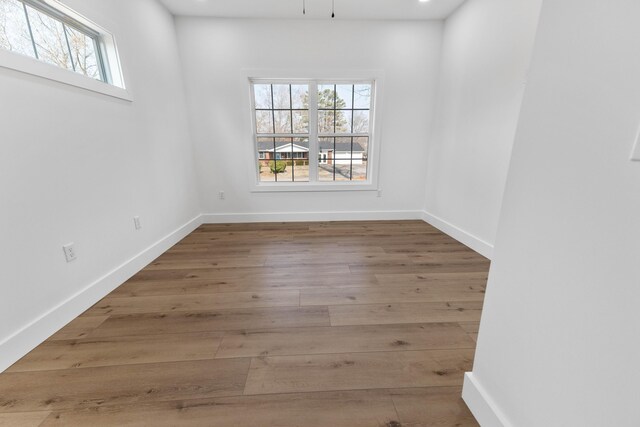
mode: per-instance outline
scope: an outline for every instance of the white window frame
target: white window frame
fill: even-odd
[[[381,140],[380,136],[382,103],[384,82],[384,73],[380,70],[344,70],[340,71],[280,70],[243,70],[249,94],[247,108],[251,115],[250,122],[250,153],[251,192],[316,192],[339,191],[377,191],[379,187],[380,154]],[[258,158],[257,135],[253,87],[254,83],[269,84],[309,84],[309,182],[260,182],[259,172],[254,164]],[[318,163],[319,146],[311,141],[318,141],[317,85],[326,83],[335,84],[355,84],[364,83],[372,85],[370,127],[369,138],[367,173],[367,181],[319,181],[312,179],[318,177]],[[307,137],[297,134],[278,135],[274,137]],[[339,137],[350,136],[352,134],[335,134]],[[332,137],[333,133],[323,136]]]
[[[57,0],[19,0],[40,10],[47,8],[66,18],[70,22],[75,22],[88,29],[96,36],[107,82],[99,80],[53,65],[32,57],[0,48],[0,67],[13,70],[98,93],[128,101],[133,101],[133,97],[126,87],[115,39],[113,34]]]

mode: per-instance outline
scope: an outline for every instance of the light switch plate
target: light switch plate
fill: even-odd
[[[631,156],[631,160],[634,161],[640,161],[640,130],[637,135],[635,145],[632,152]]]

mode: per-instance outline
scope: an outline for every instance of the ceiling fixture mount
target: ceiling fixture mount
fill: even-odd
[[[331,14],[331,18],[335,18],[335,0],[332,0],[332,7]],[[303,15],[306,15],[306,0],[303,0]],[[419,0],[422,1],[429,1],[427,0]]]

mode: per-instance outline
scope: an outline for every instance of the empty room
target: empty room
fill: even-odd
[[[640,1],[631,0],[0,0],[0,427],[73,426],[364,427],[640,427]]]

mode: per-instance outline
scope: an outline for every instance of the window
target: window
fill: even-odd
[[[124,88],[123,82],[113,36],[70,9],[54,0],[0,0],[0,65],[81,87],[117,96],[115,89],[103,89],[101,85],[95,85],[95,82],[107,83],[118,88]],[[32,59],[55,66],[66,71],[59,71]]]
[[[271,81],[252,79],[254,129],[259,183],[287,182],[292,183],[366,183],[370,177],[369,151],[372,128],[372,122],[374,82],[314,81]]]

